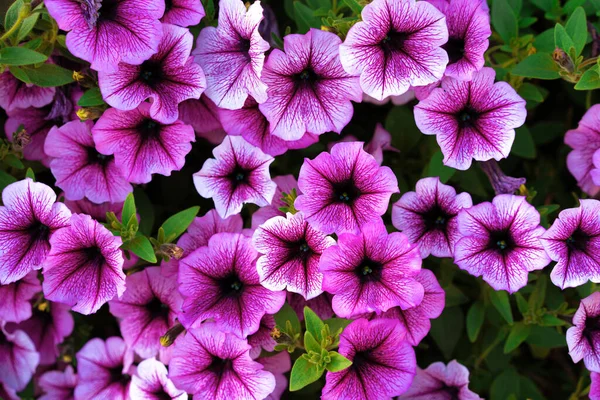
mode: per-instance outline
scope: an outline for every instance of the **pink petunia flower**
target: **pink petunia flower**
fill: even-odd
[[[282,199],[283,193],[290,194],[292,190],[296,190],[296,195],[301,193],[298,187],[298,183],[293,175],[284,175],[275,177],[272,179],[276,184],[276,191],[270,204],[261,207],[252,214],[252,230],[257,228],[268,220],[276,216],[284,216],[287,214],[279,209],[288,206]]]
[[[188,397],[184,390],[177,389],[169,377],[165,365],[153,358],[148,358],[140,363],[137,367],[136,372],[132,377],[129,394],[132,400],[187,400]]]
[[[194,26],[199,24],[201,20],[205,15],[205,11],[202,4],[201,0],[165,0],[165,11],[161,21],[165,23],[171,24],[183,27]]]
[[[251,347],[249,354],[252,359],[257,359],[263,351],[272,352],[274,351],[274,346],[278,343],[271,337],[271,333],[276,325],[275,318],[271,315],[266,314],[261,319],[258,331],[252,334],[247,337],[248,343]]]
[[[290,292],[287,292],[287,302],[296,313],[300,321],[304,321],[304,307],[309,307],[317,316],[323,320],[331,319],[334,315],[334,312],[332,308],[332,295],[326,292],[324,292],[316,297],[309,300],[306,300],[302,295]]]
[[[179,117],[181,121],[193,127],[197,137],[202,138],[214,145],[220,144],[227,135],[221,124],[219,115],[220,109],[203,93],[199,99],[189,99],[184,101],[179,104]]]
[[[0,303],[0,321],[11,322],[20,322],[29,319],[32,314],[32,306],[30,300],[32,300],[37,293],[41,292],[41,284],[37,276],[37,271],[33,271],[16,281],[5,285],[0,285],[0,299],[3,299]]]
[[[589,296],[581,300],[579,307],[573,317],[573,326],[567,330],[566,339],[570,356],[575,364],[583,359],[586,368],[593,372],[600,372],[600,292],[594,292]]]
[[[7,388],[17,391],[21,391],[25,388],[31,379],[39,363],[39,354],[36,350],[34,344],[26,333],[21,330],[16,330],[9,333],[5,328],[5,322],[0,321],[0,364],[2,367],[2,372],[0,375],[0,383],[4,384]]]
[[[74,390],[78,382],[78,378],[71,365],[66,366],[64,371],[52,370],[44,373],[39,379],[38,383],[44,394],[38,400],[75,400]]]
[[[266,400],[279,400],[288,387],[288,380],[284,374],[291,370],[291,364],[290,355],[286,352],[283,351],[271,356],[259,358],[256,361],[263,365],[264,370],[272,373],[275,378],[275,388],[273,392],[264,399]]]
[[[577,181],[579,186],[583,191],[591,196],[596,196],[600,190],[600,171],[599,166],[594,165],[595,152],[600,154],[600,128],[598,128],[600,123],[600,104],[596,104],[587,111],[579,123],[578,128],[567,131],[564,139],[565,143],[573,149],[567,156],[567,167]]]
[[[590,400],[600,400],[600,373],[595,372],[591,372],[590,376],[591,378],[591,383],[589,395]]]
[[[28,109],[32,107],[38,108],[43,107],[52,102],[56,89],[55,87],[41,87],[31,84],[26,84],[15,77],[7,71],[0,74],[0,106],[7,114],[18,110]]]

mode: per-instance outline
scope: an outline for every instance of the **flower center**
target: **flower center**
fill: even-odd
[[[293,76],[293,78],[296,83],[296,85],[306,87],[306,86],[313,87],[311,86],[319,81],[319,76],[315,73],[313,69],[308,67],[299,73]]]
[[[434,230],[445,230],[448,222],[451,216],[436,203],[428,210],[422,214],[422,217],[427,231]]]
[[[121,373],[124,366],[120,365],[110,369],[109,371],[112,383],[119,383],[123,386],[126,386],[127,384],[131,379],[130,375]]]
[[[505,253],[513,249],[515,244],[513,240],[509,231],[504,230],[500,231],[490,232],[490,238],[488,244],[488,248],[497,251],[501,253]]]
[[[578,228],[567,238],[566,243],[569,249],[573,251],[573,250],[580,251],[585,251],[587,247],[587,243],[589,242],[590,236],[584,232],[579,228]]]
[[[355,269],[355,273],[362,282],[376,281],[380,279],[382,270],[383,270],[383,265],[380,263],[367,258],[365,258],[358,265]]]
[[[223,295],[231,297],[237,297],[241,295],[245,286],[238,276],[233,273],[221,279],[219,283]]]
[[[150,314],[152,319],[160,318],[166,321],[168,317],[169,311],[169,306],[163,303],[155,296],[149,303],[147,303],[145,307]]]
[[[592,347],[595,347],[594,344],[595,341],[600,339],[599,335],[600,333],[600,316],[588,316],[585,322],[584,335],[588,340]]]
[[[232,367],[232,361],[229,359],[223,359],[219,357],[213,355],[211,364],[209,365],[207,369],[217,375],[217,376],[221,376],[221,375]]]
[[[49,236],[50,232],[50,228],[37,220],[31,224],[27,229],[28,233],[33,241],[48,241]]]
[[[349,179],[344,181],[335,183],[332,184],[333,188],[333,200],[336,202],[351,203],[357,199],[360,195],[360,191],[355,185],[353,179]]]
[[[394,53],[403,51],[405,41],[409,38],[409,34],[404,32],[390,31],[386,36],[381,42],[381,46],[384,52],[388,55]]]
[[[229,177],[233,184],[234,188],[241,184],[247,184],[248,182],[249,175],[249,171],[247,171],[240,166],[238,164],[229,175]]]
[[[99,267],[103,265],[106,261],[104,256],[102,255],[101,250],[97,247],[89,247],[87,248],[81,249],[83,253],[86,261],[85,262]]]
[[[447,43],[441,47],[448,53],[449,61],[449,65],[457,62],[463,58],[465,53],[465,43],[464,39],[455,37],[450,37]]]
[[[137,130],[141,135],[143,139],[154,139],[160,137],[161,129],[162,125],[157,122],[149,118],[144,120],[137,126]]]
[[[153,87],[162,81],[163,76],[162,67],[160,63],[153,60],[148,60],[141,64],[139,75],[139,78],[149,86]]]
[[[88,163],[91,164],[98,164],[102,166],[103,167],[107,165],[110,160],[112,160],[112,156],[106,155],[104,155],[100,153],[93,147],[89,147],[87,148],[88,156]]]
[[[466,128],[473,127],[479,116],[478,112],[470,106],[466,106],[466,107],[459,111],[456,116],[458,123],[461,128]]]
[[[300,244],[299,248],[301,252],[306,253],[310,251],[310,248],[307,243],[303,242],[305,243]]]

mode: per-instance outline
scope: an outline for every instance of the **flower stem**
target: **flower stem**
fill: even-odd
[[[7,39],[14,33],[19,29],[24,19],[28,17],[30,12],[30,8],[25,6],[23,6],[19,11],[19,13],[17,19],[11,28],[7,31],[0,37],[0,41],[4,41]]]

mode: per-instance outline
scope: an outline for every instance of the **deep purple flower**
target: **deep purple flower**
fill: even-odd
[[[302,295],[290,292],[287,292],[287,302],[296,313],[300,321],[304,320],[304,307],[309,307],[318,316],[323,320],[331,319],[334,315],[332,307],[332,295],[326,292],[324,292],[318,296],[307,301]]]
[[[153,119],[150,115],[151,104],[143,102],[137,109],[129,111],[119,111],[113,108],[106,110],[93,127],[92,132],[97,151],[104,155],[113,155],[117,166],[128,181],[134,183],[147,183],[151,181],[153,173],[170,176],[172,171],[181,169],[185,162],[185,157],[191,150],[191,142],[195,141],[195,135],[192,127],[179,121],[167,125]]]
[[[271,133],[285,140],[299,140],[307,132],[317,135],[330,131],[339,133],[351,120],[353,112],[352,100],[359,103],[362,99],[362,92],[359,86],[357,77],[345,72],[339,60],[339,46],[342,42],[334,33],[311,29],[306,35],[292,34],[284,36],[284,51],[273,49],[265,64],[262,78],[267,87],[267,100],[260,105],[260,109],[270,122]]]
[[[594,292],[589,296],[581,300],[579,307],[573,317],[573,326],[567,330],[566,338],[570,356],[576,364],[583,359],[586,368],[591,371],[596,372],[600,372],[600,292]]]
[[[600,400],[600,373],[594,372],[593,371],[590,375],[591,379],[591,385],[589,395],[590,400]]]
[[[577,128],[566,132],[564,142],[573,149],[567,157],[567,167],[577,181],[579,186],[583,191],[591,196],[597,195],[600,190],[600,171],[593,163],[593,156],[600,148],[600,104],[596,104],[589,109],[582,118]]]
[[[132,400],[166,400],[170,399],[177,400],[187,400],[188,397],[184,390],[177,389],[167,374],[166,366],[152,357],[141,362],[137,367],[136,373],[132,377],[129,394]]]
[[[186,328],[197,327],[202,322],[210,318],[214,319],[218,327],[244,337],[257,331],[262,317],[266,314],[274,314],[282,307],[285,300],[285,292],[273,292],[261,285],[256,267],[257,252],[253,247],[250,239],[241,234],[227,233],[220,233],[211,237],[207,246],[201,247],[180,261],[179,268],[179,289],[184,299],[182,310],[178,318]]]
[[[452,257],[454,253],[454,246],[459,237],[457,216],[459,211],[464,208],[472,207],[472,200],[469,193],[462,193],[457,195],[454,188],[441,183],[438,177],[421,178],[417,183],[415,192],[406,192],[399,201],[394,204],[392,211],[392,221],[394,226],[408,236],[410,241],[419,245],[422,258],[427,258],[430,254],[436,257]]]
[[[0,283],[4,285],[15,282],[35,270],[39,270],[50,250],[49,238],[59,229],[68,225],[69,219],[71,214],[64,204],[56,202],[56,193],[48,186],[27,178],[9,185],[2,191],[2,201],[5,206],[0,206]]]
[[[61,30],[67,31],[66,44],[70,52],[75,56],[91,63],[91,68],[100,71],[116,70],[120,61],[132,64],[140,64],[157,51],[158,45],[163,33],[159,19],[164,14],[164,3],[160,1],[144,0],[49,0],[44,3]]]
[[[195,63],[190,55],[194,38],[188,29],[168,24],[162,24],[164,33],[158,47],[158,51],[140,65],[132,65],[120,62],[118,70],[111,72],[99,72],[98,77],[99,86],[105,101],[110,105],[120,110],[133,110],[148,98],[152,100],[150,108],[150,114],[152,118],[165,124],[174,123],[178,118],[178,104],[184,100],[193,98],[198,99],[206,87],[205,76],[200,66]]]
[[[487,176],[496,194],[514,194],[520,187],[526,183],[526,178],[515,178],[504,174],[497,161],[493,160],[482,162],[478,164]]]
[[[20,330],[16,330],[9,333],[5,328],[5,323],[0,320],[0,364],[2,367],[2,372],[0,375],[0,382],[9,388],[18,391],[23,390],[31,379],[39,363],[39,354],[36,350],[34,344],[26,333]]]
[[[494,82],[495,70],[486,67],[473,74],[472,80],[467,82],[445,77],[440,88],[435,88],[428,97],[414,107],[415,121],[421,132],[427,135],[435,135],[444,156],[444,164],[463,171],[469,168],[473,159],[478,161],[499,160],[508,156],[515,137],[514,129],[524,124],[527,113],[524,101],[507,82]]]
[[[223,219],[240,212],[244,203],[253,203],[259,206],[264,206],[270,204],[275,192],[276,184],[270,179],[269,166],[273,161],[273,157],[266,155],[259,149],[249,144],[241,137],[227,136],[221,144],[213,149],[213,154],[215,158],[206,160],[201,170],[194,175],[194,184],[200,195],[205,198],[213,198],[216,210]]]
[[[410,345],[405,339],[405,331],[399,323],[393,323],[389,320],[373,320],[359,319],[347,326],[340,337],[339,353],[354,363],[350,367],[339,372],[326,372],[326,382],[321,398],[325,400],[360,399],[379,400],[386,400],[404,393],[409,387],[416,372],[416,360],[414,351]]]
[[[275,378],[270,372],[264,371],[262,365],[252,360],[248,352],[250,348],[246,340],[241,339],[230,333],[224,333],[217,325],[210,323],[204,323],[199,328],[187,332],[185,336],[177,340],[174,346],[173,357],[169,367],[169,376],[178,387],[194,394],[194,399],[231,400],[260,400],[268,396],[275,388]]]
[[[450,399],[463,400],[481,400],[480,396],[468,389],[469,379],[469,370],[455,360],[451,360],[446,367],[442,362],[437,362],[430,365],[424,370],[418,368],[413,383],[407,392],[398,398],[402,400],[446,400]]]
[[[44,147],[46,154],[52,158],[50,165],[51,170],[56,179],[56,185],[64,190],[66,198],[70,200],[80,200],[86,197],[94,203],[113,202],[123,202],[127,196],[133,189],[117,166],[113,156],[106,156],[97,151],[90,131],[93,125],[90,121],[85,122],[71,121],[59,128],[53,127],[48,134]]]
[[[387,97],[401,95],[408,91],[411,86],[423,86],[441,79],[448,62],[448,56],[441,46],[448,41],[448,32],[443,14],[430,4],[424,1],[418,2],[414,0],[376,0],[364,7],[361,15],[362,21],[355,24],[350,30],[344,42],[340,47],[340,58],[345,70],[352,75],[360,75],[360,86],[365,93],[379,101]]]
[[[171,348],[161,346],[160,339],[175,323],[177,315],[181,308],[182,300],[177,290],[177,283],[176,276],[164,277],[161,273],[159,267],[146,267],[145,269],[127,276],[126,281],[127,288],[121,297],[109,302],[110,312],[119,319],[120,330],[126,345],[144,359],[159,355],[162,362],[168,363]]]
[[[380,167],[374,157],[364,151],[362,142],[348,142],[335,144],[329,153],[322,152],[314,160],[305,159],[300,171],[298,182],[299,187],[302,193],[295,202],[295,207],[304,213],[307,221],[325,233],[356,232],[366,223],[377,219],[387,211],[389,200],[392,194],[398,192],[397,180],[391,169],[387,167]]]
[[[219,10],[218,27],[205,27],[198,36],[196,49],[194,50],[195,60],[200,64],[206,75],[207,85],[206,94],[217,106],[228,109],[240,109],[244,104],[249,94],[260,103],[266,101],[266,85],[260,80],[266,52],[270,46],[261,36],[258,29],[260,23],[263,19],[263,11],[260,2],[256,2],[248,7],[242,2],[238,0],[219,0]]]
[[[75,400],[74,393],[75,387],[78,382],[78,377],[74,372],[72,366],[67,365],[64,371],[52,370],[44,373],[39,379],[38,383],[44,394],[38,400]]]
[[[72,310],[85,314],[95,313],[103,304],[117,296],[121,296],[125,289],[125,276],[122,269],[123,263],[123,256],[120,247],[122,243],[121,238],[113,235],[110,231],[87,215],[81,214],[74,214],[70,220],[70,226],[56,231],[50,240],[51,249],[43,269],[44,276],[43,289],[45,297],[50,300],[72,305]]]
[[[41,292],[41,284],[37,277],[38,273],[36,271],[32,271],[19,280],[6,285],[0,285],[0,299],[3,299],[0,303],[0,321],[11,322],[20,322],[29,319],[32,314],[32,307],[30,301],[37,293]]]
[[[491,203],[486,202],[460,211],[458,215],[458,229],[460,237],[454,248],[454,263],[474,276],[481,276],[494,290],[506,290],[510,293],[515,292],[527,284],[528,272],[541,269],[550,263],[550,259],[544,250],[540,238],[546,230],[540,226],[540,216],[537,210],[526,201],[525,197],[505,194],[496,196]]]
[[[31,84],[26,84],[13,76],[9,71],[0,74],[0,107],[8,113],[21,109],[28,109],[31,107],[39,108],[45,106],[51,102],[57,89],[53,87],[44,88]]]
[[[199,24],[201,20],[205,15],[205,12],[201,0],[165,0],[165,11],[161,21],[165,23],[171,24],[183,27],[194,26]]]
[[[261,319],[258,331],[252,334],[247,337],[248,343],[251,347],[249,353],[251,358],[254,359],[258,358],[263,350],[269,352],[273,352],[276,344],[275,340],[271,337],[271,333],[276,325],[275,318],[271,315],[266,314]]]
[[[388,235],[384,223],[376,221],[363,226],[359,234],[344,233],[339,235],[337,245],[326,248],[321,256],[319,268],[323,274],[323,290],[333,294],[333,309],[339,317],[345,318],[371,312],[384,312],[395,306],[399,306],[403,309],[413,308],[423,300],[424,287],[415,279],[421,268],[421,258],[417,246],[409,243],[406,235],[396,232]]]
[[[118,337],[109,337],[104,341],[98,338],[94,338],[88,341],[76,355],[79,379],[75,389],[75,397],[79,400],[109,399],[114,400],[129,400],[129,387],[131,382],[133,354],[127,347],[124,341]]]
[[[278,216],[284,216],[287,214],[279,209],[288,206],[282,199],[284,193],[289,194],[295,189],[297,194],[301,193],[298,188],[297,181],[293,175],[284,175],[275,177],[273,179],[277,186],[272,200],[270,204],[262,207],[255,211],[252,215],[252,229],[256,229],[257,227],[273,217]]]
[[[258,362],[263,365],[264,370],[271,372],[275,378],[275,389],[270,395],[266,397],[266,400],[279,400],[288,387],[288,380],[284,374],[291,370],[291,363],[290,356],[287,352],[283,351],[274,355],[260,358],[256,360]]]
[[[181,121],[192,126],[198,137],[206,140],[210,143],[216,145],[220,144],[227,134],[223,129],[218,114],[220,109],[204,94],[198,99],[189,99],[179,104],[179,116]]]

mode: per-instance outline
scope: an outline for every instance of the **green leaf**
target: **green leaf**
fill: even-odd
[[[311,28],[320,28],[321,24],[321,19],[313,15],[313,10],[308,7],[299,1],[294,1],[294,8],[295,20],[298,26],[299,33],[306,33]]]
[[[292,368],[290,376],[290,384],[289,391],[295,391],[299,390],[308,385],[316,381],[320,378],[324,371],[319,371],[316,364],[311,363],[303,357],[299,357],[295,362]]]
[[[451,177],[455,174],[456,170],[454,168],[448,167],[443,164],[443,155],[441,151],[437,151],[432,157],[428,166],[427,172],[427,176],[434,177],[438,176],[442,183],[447,183]]]
[[[577,7],[573,13],[569,18],[565,26],[566,32],[569,35],[573,42],[576,50],[576,55],[579,56],[582,52],[585,46],[588,34],[587,27],[586,15],[585,10],[581,7]]]
[[[598,65],[594,65],[594,66],[585,71],[575,86],[575,90],[592,90],[600,88],[600,70]]]
[[[17,0],[10,6],[6,12],[4,23],[4,30],[7,31],[15,24],[18,18],[19,12],[21,8],[24,4],[24,0]]]
[[[466,324],[467,332],[469,339],[472,343],[476,341],[479,334],[484,321],[485,315],[485,308],[482,302],[477,301],[469,308],[466,319]]]
[[[534,42],[534,46],[538,53],[551,53],[555,50],[554,29],[550,28],[541,33],[535,37]]]
[[[274,315],[274,318],[278,327],[282,330],[286,327],[286,321],[290,321],[292,327],[296,333],[301,332],[301,325],[298,316],[291,306],[286,302],[282,308]]]
[[[528,128],[524,125],[516,129],[515,139],[511,151],[511,153],[523,158],[530,159],[536,159],[536,148],[531,134]]]
[[[346,5],[351,9],[353,13],[357,15],[357,16],[361,14],[363,7],[362,5],[355,0],[343,0]]]
[[[323,339],[322,334],[322,330],[324,326],[323,322],[309,307],[305,306],[304,309],[304,317],[306,326],[306,330],[312,334],[319,343],[321,343]]]
[[[139,231],[148,236],[152,233],[153,229],[154,221],[154,209],[152,203],[148,197],[145,191],[138,187],[134,189],[134,195],[136,200],[137,212],[140,217],[140,224]]]
[[[515,296],[517,304],[517,306],[521,315],[525,315],[528,311],[529,310],[529,306],[527,302],[523,296],[519,293],[518,292],[513,296]]]
[[[151,263],[158,262],[151,243],[147,237],[139,233],[133,239],[126,242],[120,247],[124,250],[128,250],[132,252],[142,259]]]
[[[36,13],[24,19],[19,29],[17,37],[17,42],[20,42],[27,37],[37,22],[40,15],[39,13]]]
[[[520,393],[519,376],[517,372],[514,368],[508,368],[495,378],[490,389],[490,400],[508,400],[512,394],[518,399],[520,399]]]
[[[307,330],[304,334],[304,346],[307,351],[312,351],[317,353],[321,353],[321,345],[313,335],[308,331]]]
[[[34,84],[41,87],[53,87],[62,86],[73,82],[72,71],[66,69],[54,64],[43,64],[37,68],[25,67],[10,67],[10,70],[13,75],[24,82]],[[18,73],[14,71],[18,69]]]
[[[546,294],[548,280],[547,276],[542,274],[538,278],[534,289],[532,293],[529,298],[528,304],[530,309],[537,310],[541,309],[543,307]]]
[[[97,88],[92,88],[88,90],[82,95],[77,104],[82,107],[87,107],[100,106],[106,104],[103,99],[100,89],[96,87]]]
[[[559,72],[559,68],[555,63],[550,54],[546,53],[535,53],[537,54],[530,55],[518,64],[511,70],[511,74],[524,77],[551,80],[560,78]]]
[[[402,106],[394,106],[389,112],[385,121],[385,129],[392,135],[392,145],[405,154],[416,145],[423,136],[417,127],[414,119],[414,115],[411,108]]]
[[[136,208],[135,201],[133,193],[129,193],[126,198],[124,203],[123,204],[122,211],[121,220],[125,225],[136,213]]]
[[[540,102],[544,101],[544,97],[538,87],[530,83],[525,82],[521,86],[518,91],[518,93],[521,97],[527,101]]]
[[[338,372],[343,370],[349,367],[353,363],[342,355],[334,351],[330,351],[329,354],[331,361],[326,365],[326,369],[331,372]]]
[[[324,321],[324,324],[328,325],[332,334],[336,333],[339,329],[343,329],[347,326],[352,322],[352,320],[339,318],[331,318],[329,319]]]
[[[467,303],[469,299],[461,290],[451,283],[450,285],[444,287],[445,295],[445,307],[451,307]]]
[[[559,333],[555,327],[549,327],[533,326],[529,335],[526,340],[527,343],[538,346],[548,348],[557,348],[567,346],[565,336]]]
[[[3,161],[9,166],[18,169],[23,169],[25,168],[21,160],[14,154],[8,154],[4,157]]]
[[[522,0],[508,0],[509,5],[517,16],[520,14],[522,7]]]
[[[436,344],[440,349],[446,360],[450,360],[457,344],[461,337],[464,326],[464,314],[460,307],[446,307],[440,317],[432,321],[431,322],[431,327],[430,334]]]
[[[505,43],[509,44],[511,40],[518,36],[518,21],[515,12],[509,4],[507,0],[494,0],[492,5],[491,16],[491,20],[492,24]]]
[[[551,327],[556,326],[562,326],[566,325],[566,321],[563,320],[553,315],[549,314],[546,314],[542,316],[542,325]]]
[[[20,66],[40,63],[47,60],[47,56],[43,54],[37,52],[24,47],[9,47],[0,49],[0,64],[12,66]]]
[[[507,354],[511,352],[517,348],[526,340],[529,335],[531,331],[531,325],[527,325],[522,322],[518,322],[513,325],[504,346],[504,353]]]
[[[0,170],[0,191],[2,191],[8,185],[17,181],[13,176],[4,171]]]
[[[174,240],[186,231],[186,230],[193,221],[200,209],[199,205],[182,211],[172,216],[165,221],[161,226],[165,232],[166,238],[172,241]]]
[[[542,393],[538,389],[536,384],[528,378],[520,375],[520,391],[522,398],[530,400],[546,400]]]
[[[554,34],[555,40],[555,46],[563,50],[568,54],[570,54],[570,49],[576,47],[572,39],[569,35],[565,29],[561,24],[557,23],[555,26]]]
[[[31,168],[27,168],[26,173],[26,177],[32,179],[34,181],[36,180],[34,172]]]
[[[490,300],[492,304],[506,321],[511,325],[515,322],[514,321],[510,304],[509,297],[506,291],[496,291],[490,288],[489,292],[490,296]]]

